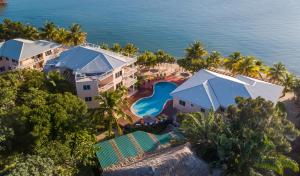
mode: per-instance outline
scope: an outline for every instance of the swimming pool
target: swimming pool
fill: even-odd
[[[154,117],[160,114],[163,109],[165,104],[167,101],[173,99],[170,95],[171,92],[177,87],[176,84],[169,82],[159,82],[154,85],[154,91],[152,95],[153,96],[142,98],[137,101],[132,105],[131,110],[134,114],[140,117],[150,116]]]

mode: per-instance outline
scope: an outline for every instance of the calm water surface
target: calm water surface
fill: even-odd
[[[240,51],[246,55],[254,55],[262,59],[269,64],[280,61],[284,62],[290,69],[300,75],[300,0],[294,0],[181,0],[72,0],[8,0],[9,4],[4,8],[0,9],[0,19],[9,18],[40,26],[47,20],[52,21],[63,27],[69,26],[73,22],[80,23],[84,30],[88,32],[88,41],[95,43],[112,43],[117,42],[124,44],[128,42],[132,42],[139,46],[140,50],[155,50],[161,48],[179,57],[184,54],[183,50],[187,45],[195,40],[201,40],[209,50],[217,50],[226,55],[234,51]]]

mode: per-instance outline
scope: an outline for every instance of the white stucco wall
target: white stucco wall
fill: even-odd
[[[88,80],[84,81],[76,82],[76,89],[78,97],[79,97],[84,101],[85,101],[85,97],[92,97],[92,101],[88,102],[86,102],[89,108],[95,108],[99,105],[97,100],[96,99],[99,93],[98,92],[98,85],[97,80]],[[90,85],[90,90],[84,90],[83,87],[85,85]]]
[[[180,105],[179,103],[180,99],[177,97],[173,97],[173,107],[180,111],[181,112],[201,112],[201,107],[198,106],[191,103],[191,102],[185,100],[181,100],[185,102],[185,106]],[[205,109],[205,113],[209,112],[209,110],[204,108],[202,109]]]

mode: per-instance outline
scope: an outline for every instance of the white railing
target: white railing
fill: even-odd
[[[123,80],[123,84],[125,87],[129,87],[133,85],[137,82],[137,80],[133,78],[127,78]]]
[[[124,70],[124,77],[127,77],[132,75],[137,72],[137,68],[133,67],[135,68],[127,67],[125,67]]]
[[[100,85],[98,90],[100,91],[98,92],[104,92],[108,90],[114,86],[113,82],[103,85]]]

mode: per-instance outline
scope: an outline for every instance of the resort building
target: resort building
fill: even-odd
[[[235,104],[235,97],[254,98],[261,97],[267,100],[272,101],[275,105],[282,94],[283,87],[278,85],[273,84],[252,78],[245,76],[240,75],[236,77],[233,77],[221,74],[211,71],[203,69],[198,72],[185,82],[174,90],[171,94],[173,97],[173,107],[182,112],[209,112],[211,109],[215,111],[222,111],[229,106]]]
[[[181,135],[175,132],[172,132],[160,135],[157,135],[140,131],[136,131],[116,138],[98,143],[96,146],[101,148],[96,153],[100,165],[102,170],[102,175],[107,176],[142,176],[159,176],[181,175],[198,176],[205,176],[210,175],[208,164],[200,159],[192,152],[188,143],[180,145],[174,146],[171,145],[171,141],[183,139]]]
[[[0,73],[3,72],[16,69],[24,69],[26,68],[42,70],[46,62],[51,59],[57,58],[59,54],[63,49],[61,45],[52,42],[41,40],[34,41],[22,39],[13,39],[0,43]]]
[[[135,91],[136,75],[137,70],[134,64],[136,62],[136,58],[127,57],[113,52],[102,49],[98,46],[90,44],[86,44],[81,46],[77,46],[66,51],[61,53],[59,58],[56,63],[49,63],[50,67],[54,68],[59,70],[61,74],[65,76],[69,80],[74,83],[76,87],[77,95],[86,102],[89,108],[95,108],[99,106],[98,102],[96,98],[100,92],[104,92],[110,90],[114,90],[122,86],[123,86],[129,89],[128,96],[132,95]]]

